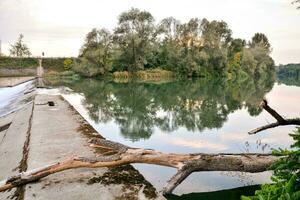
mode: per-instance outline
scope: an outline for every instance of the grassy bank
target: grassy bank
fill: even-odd
[[[35,68],[39,66],[39,63],[38,58],[34,57],[26,57],[22,58],[14,57],[0,57],[0,68],[14,69],[18,69],[23,68],[21,69],[28,68]],[[64,71],[64,63],[65,59],[68,59],[65,57],[45,57],[47,58],[43,58],[43,60],[42,64],[44,68],[44,69],[54,71]],[[75,60],[78,58],[70,58]]]

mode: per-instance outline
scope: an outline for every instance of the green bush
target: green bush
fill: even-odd
[[[66,70],[70,70],[73,62],[72,59],[68,58],[66,59],[65,59],[63,63],[64,63],[64,69]]]

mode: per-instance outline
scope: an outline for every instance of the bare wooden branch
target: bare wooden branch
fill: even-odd
[[[285,120],[284,118],[273,109],[270,107],[269,106],[267,100],[264,99],[261,103],[260,106],[264,109],[271,115],[279,122],[284,122]]]
[[[267,100],[264,99],[261,103],[260,106],[264,109],[272,116],[276,119],[277,122],[265,125],[257,128],[247,133],[251,134],[255,134],[261,131],[272,128],[280,126],[291,125],[300,125],[300,119],[298,118],[286,119],[284,118],[273,109],[269,106]]]
[[[179,169],[175,175],[168,181],[166,186],[162,189],[162,192],[165,196],[165,194],[169,194],[172,193],[175,188],[180,184],[192,173],[193,173],[193,169],[188,167],[188,165],[186,165],[181,168],[183,169]]]
[[[259,172],[264,171],[279,158],[268,154],[201,154],[203,153],[195,154],[183,154],[163,153],[155,150],[136,148],[131,148],[124,145],[103,139],[96,138],[96,139],[91,140],[92,143],[100,146],[116,148],[117,153],[113,155],[90,158],[79,157],[70,159],[63,162],[59,162],[40,168],[18,174],[0,182],[0,192],[35,181],[55,173],[70,169],[81,168],[91,168],[114,167],[134,163],[141,163],[165,166],[176,168],[180,171],[171,179],[166,187],[164,193],[172,192],[176,186],[180,184],[189,174],[195,171],[232,171],[255,172]]]

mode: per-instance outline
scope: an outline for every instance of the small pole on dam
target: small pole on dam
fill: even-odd
[[[42,59],[44,55],[44,52],[42,52],[42,56],[40,57],[38,57],[39,63],[39,67],[37,69],[37,77],[40,78],[43,76],[44,70],[42,66]]]
[[[37,68],[37,73],[38,83],[38,87],[43,87],[44,85],[42,78],[44,73],[44,70],[42,66],[42,59],[44,55],[44,52],[42,52],[42,56],[40,57],[38,57],[39,65]]]

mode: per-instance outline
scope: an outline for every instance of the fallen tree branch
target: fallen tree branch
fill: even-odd
[[[254,172],[259,172],[266,171],[268,167],[274,163],[279,158],[268,154],[205,154],[201,153],[197,154],[182,154],[164,153],[150,149],[132,148],[122,144],[103,139],[96,138],[89,141],[95,146],[107,149],[114,149],[117,153],[112,155],[102,156],[91,158],[86,158],[80,157],[67,160],[63,162],[59,162],[40,168],[18,174],[0,182],[0,192],[35,181],[55,173],[70,169],[81,168],[91,168],[114,167],[134,163],[144,163],[171,167],[179,169],[177,173],[174,177],[172,177],[163,191],[164,194],[170,193],[188,176],[193,172],[198,171],[231,171]]]
[[[272,116],[276,119],[277,122],[265,125],[257,128],[247,133],[251,134],[255,134],[261,131],[272,128],[280,126],[291,125],[300,125],[300,119],[298,118],[286,119],[284,118],[273,109],[269,106],[267,100],[264,99],[261,103],[260,106],[264,109]]]

